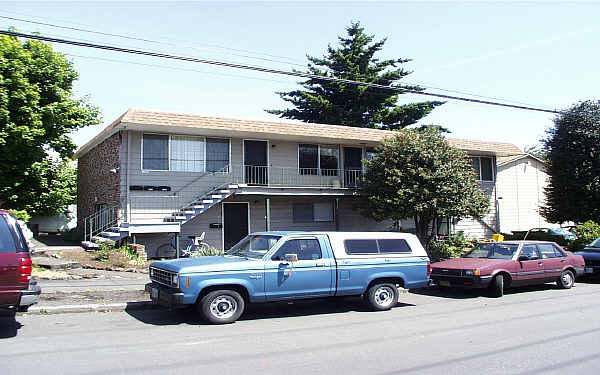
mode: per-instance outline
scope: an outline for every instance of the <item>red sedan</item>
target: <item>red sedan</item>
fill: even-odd
[[[432,264],[431,280],[441,287],[488,288],[493,297],[501,297],[507,287],[556,282],[560,288],[568,289],[574,285],[575,277],[583,274],[585,265],[583,257],[563,250],[560,246],[552,242],[538,241],[505,241],[507,242],[481,243],[461,258],[452,259]]]

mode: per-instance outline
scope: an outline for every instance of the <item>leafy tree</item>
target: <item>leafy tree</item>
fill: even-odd
[[[267,112],[286,118],[300,120],[311,123],[335,124],[359,127],[390,129],[399,129],[415,123],[444,102],[432,101],[401,105],[397,105],[398,91],[370,88],[358,85],[312,79],[300,83],[304,89],[278,93],[283,100],[291,104],[296,108],[280,110],[267,110]],[[403,69],[401,65],[407,63],[410,59],[397,59],[379,60],[373,56],[382,49],[387,39],[373,42],[374,36],[366,34],[358,22],[346,27],[347,37],[338,37],[340,45],[337,49],[329,45],[327,54],[322,58],[307,56],[309,61],[307,73],[320,76],[359,81],[400,88],[423,90],[415,86],[401,86],[397,82],[412,72]]]
[[[99,123],[99,112],[97,108],[87,103],[86,99],[74,99],[73,94],[73,82],[79,77],[71,63],[63,55],[52,50],[51,46],[39,41],[21,41],[14,37],[0,36],[0,156],[0,205],[7,208],[26,210],[31,214],[51,214],[61,212],[66,205],[74,200],[75,182],[72,168],[64,166],[64,162],[55,162],[50,155],[64,159],[72,155],[76,147],[68,134],[87,125]]]
[[[414,218],[417,236],[425,246],[433,236],[433,221],[439,218],[456,218],[471,217],[480,218],[489,211],[490,200],[478,185],[471,163],[466,153],[449,145],[437,129],[425,129],[421,131],[413,130],[403,130],[396,136],[387,140],[379,147],[377,157],[365,163],[367,171],[360,187],[363,199],[361,210],[363,215],[379,221],[386,219],[399,220],[407,218]]]
[[[600,223],[600,104],[592,101],[585,101],[575,105],[554,119],[554,127],[548,130],[548,136],[544,141],[544,148],[548,156],[548,165],[549,183],[546,189],[546,204],[541,211],[549,222],[562,222],[566,221],[583,222],[590,220]]]

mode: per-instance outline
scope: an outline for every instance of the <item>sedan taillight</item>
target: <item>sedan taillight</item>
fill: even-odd
[[[22,282],[27,282],[31,279],[32,269],[32,263],[31,258],[27,257],[21,257],[19,260],[19,268],[20,270],[19,272],[20,278],[18,279]]]

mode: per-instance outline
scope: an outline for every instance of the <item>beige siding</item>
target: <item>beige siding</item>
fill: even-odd
[[[545,197],[544,191],[548,182],[548,176],[545,172],[544,164],[533,158],[527,157],[510,162],[503,165],[498,168],[498,182],[499,210],[500,225],[502,232],[509,232],[515,230],[527,230],[536,227],[545,227],[550,225],[539,213],[540,207],[544,205]]]
[[[477,220],[469,218],[461,220],[455,224],[454,232],[458,232],[463,231],[468,236],[474,238],[491,238],[494,233],[498,230],[496,200],[496,188],[494,182],[481,182],[480,185],[489,198],[490,204],[488,214],[481,220]]]
[[[387,220],[380,222],[362,216],[356,206],[356,199],[340,199],[339,212],[340,231],[386,231],[391,229],[393,225],[392,220]]]

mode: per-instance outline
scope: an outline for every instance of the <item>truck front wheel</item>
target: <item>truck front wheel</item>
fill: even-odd
[[[197,306],[197,308],[204,318],[211,323],[216,324],[226,324],[235,322],[242,314],[244,312],[245,304],[244,300],[240,294],[233,290],[216,290],[207,294],[202,298]]]
[[[365,300],[372,309],[380,311],[386,310],[390,309],[397,304],[398,300],[398,291],[396,285],[388,283],[383,283],[379,284],[375,284],[368,289],[365,296]]]

